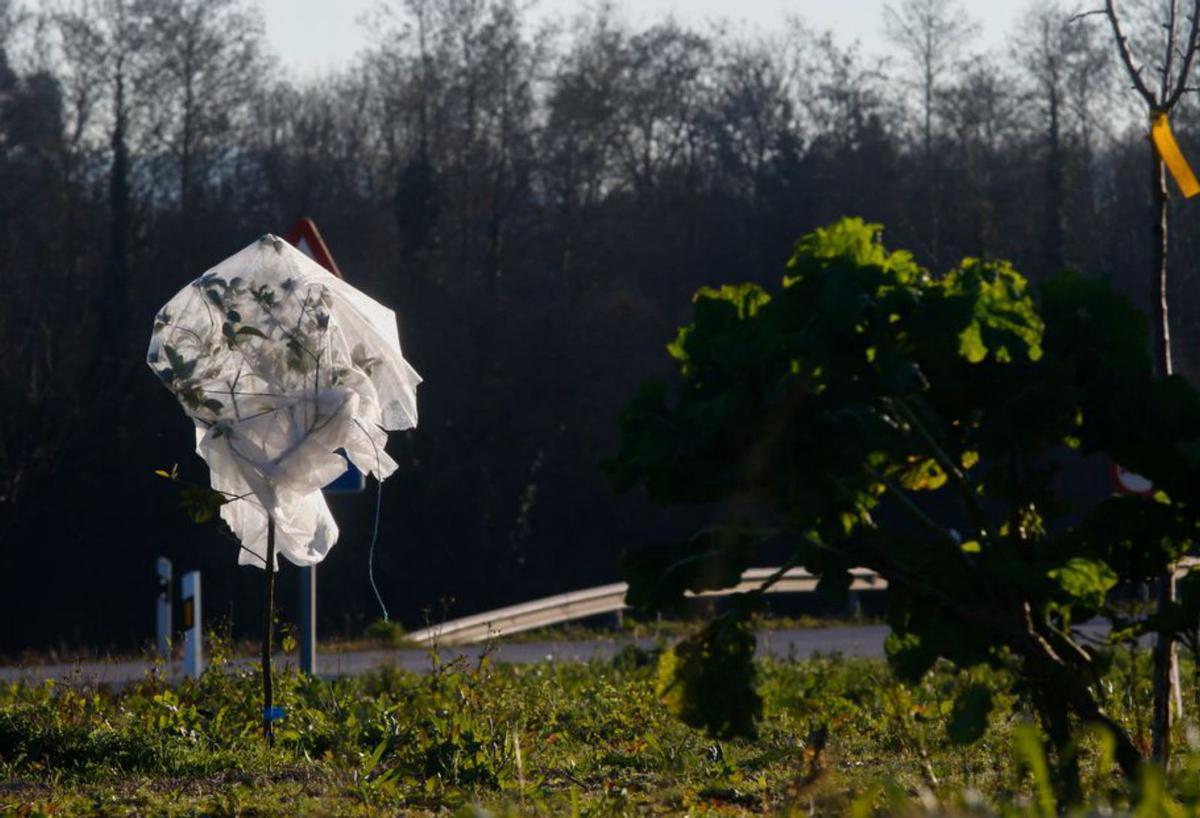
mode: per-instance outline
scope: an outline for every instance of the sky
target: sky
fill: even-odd
[[[638,26],[672,14],[682,22],[702,24],[706,20],[724,18],[769,32],[790,13],[800,16],[816,29],[833,29],[843,43],[858,39],[867,51],[884,51],[883,8],[889,0],[618,0],[617,5],[626,20]],[[340,67],[370,41],[360,19],[379,5],[380,0],[258,0],[263,12],[269,41],[284,66],[301,79]],[[1029,0],[963,0],[962,6],[983,25],[980,47],[1003,48],[1011,24],[1029,4]],[[584,0],[539,0],[531,10],[535,18],[557,16],[567,19],[588,6]]]

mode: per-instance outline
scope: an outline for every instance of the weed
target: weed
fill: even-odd
[[[715,743],[673,719],[654,696],[655,663],[632,651],[618,661],[514,666],[465,661],[439,662],[424,675],[386,668],[359,678],[315,680],[288,670],[278,675],[278,702],[285,710],[274,749],[265,748],[258,734],[257,673],[226,665],[172,688],[154,675],[114,693],[55,684],[0,687],[0,815],[208,814],[330,815],[454,813],[472,815],[677,813],[710,814],[872,814],[933,810],[978,812],[988,804],[1008,815],[1042,815],[1057,808],[1045,778],[1043,742],[1000,674],[968,677],[941,667],[917,687],[899,688],[882,662],[831,657],[759,663],[765,712],[758,740]],[[1148,773],[1137,793],[1130,793],[1112,776],[1103,733],[1093,731],[1079,747],[1088,789],[1107,809],[1152,803],[1192,815],[1200,801],[1200,756],[1187,759],[1161,781]],[[987,684],[1004,716],[976,747],[965,750],[949,740],[950,703],[966,684]],[[1117,701],[1142,660],[1115,663],[1108,682]],[[1117,709],[1116,715],[1129,725],[1135,708]]]

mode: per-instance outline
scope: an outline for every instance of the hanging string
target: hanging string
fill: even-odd
[[[374,552],[379,530],[383,482],[376,474],[377,491],[374,527],[369,549],[368,562],[368,571],[369,579],[383,614],[383,619],[386,623],[389,619],[387,610],[375,580],[373,568],[373,562]]]
[[[379,531],[382,500],[382,492],[383,482],[380,476],[381,472],[381,464],[379,450],[374,438],[370,435],[357,418],[353,418],[354,422],[367,437],[370,441],[375,452],[376,462],[375,478],[377,483],[376,503],[374,519],[374,526],[369,548],[368,561],[368,574],[370,583],[382,612],[384,622],[390,621],[387,609],[375,580],[373,565],[374,553]]]

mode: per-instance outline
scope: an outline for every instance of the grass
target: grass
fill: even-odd
[[[982,804],[1037,813],[1036,783],[1014,759],[1026,717],[1000,676],[938,671],[913,690],[897,685],[882,662],[836,658],[763,662],[758,666],[766,713],[757,741],[715,742],[671,719],[654,697],[655,656],[631,647],[610,662],[508,666],[483,662],[436,664],[425,674],[384,670],[362,677],[324,682],[282,672],[277,681],[277,702],[286,708],[275,748],[266,749],[259,734],[259,677],[218,664],[199,679],[172,688],[154,675],[119,692],[44,684],[0,687],[0,815],[375,815],[408,814],[669,815],[866,815],[876,811],[925,810],[935,804],[953,810],[974,810]],[[944,731],[954,693],[974,678],[990,684],[1002,705],[986,738],[970,748],[955,747]],[[1107,690],[1110,708],[1144,738],[1145,728],[1133,715],[1147,711],[1148,696],[1142,656],[1119,662]],[[1121,804],[1127,796],[1109,772],[1091,768],[1088,788],[1106,803]],[[1177,796],[1200,793],[1200,766],[1188,761],[1168,784]],[[1178,740],[1185,745],[1190,731],[1183,725]]]

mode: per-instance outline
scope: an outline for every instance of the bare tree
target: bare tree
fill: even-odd
[[[149,68],[142,51],[147,38],[148,16],[130,0],[77,0],[50,13],[50,20],[58,35],[60,73],[69,108],[69,143],[76,154],[91,153],[105,157],[107,166],[108,250],[104,270],[105,289],[116,296],[105,300],[100,319],[105,338],[96,347],[97,354],[119,359],[127,350],[129,328],[127,323],[131,262],[133,155],[145,147],[143,121],[145,102],[139,91],[147,85]],[[97,361],[110,379],[113,360]]]
[[[559,290],[566,293],[567,313],[573,316],[586,285],[575,264],[578,246],[589,222],[581,216],[593,210],[615,183],[615,150],[619,129],[618,105],[624,68],[625,33],[613,23],[611,8],[603,7],[593,15],[576,19],[571,45],[557,58],[546,100],[546,123],[540,142],[546,159],[541,175],[548,203],[556,217],[555,237],[559,242]]]
[[[904,0],[898,8],[890,4],[884,10],[886,32],[888,37],[901,51],[915,74],[920,106],[922,147],[928,156],[933,148],[933,120],[935,113],[935,98],[941,84],[963,55],[966,47],[979,33],[979,24],[970,18],[955,0]]]
[[[0,342],[6,353],[0,361],[0,517],[4,517],[23,493],[46,479],[58,465],[63,442],[69,435],[69,424],[84,415],[74,397],[80,381],[87,381],[91,350],[81,353],[77,336],[59,330],[55,318],[81,308],[70,273],[86,227],[72,225],[77,201],[80,219],[88,220],[87,193],[67,171],[72,164],[66,130],[66,103],[51,60],[12,57],[40,47],[37,18],[0,0],[0,275],[6,295],[0,304]]]
[[[749,201],[746,211],[746,231],[752,268],[755,272],[764,269],[765,189],[773,160],[777,157],[780,138],[798,127],[791,97],[786,63],[775,56],[780,49],[777,43],[736,41],[728,45],[718,45],[719,67],[715,85],[719,89],[714,105],[715,122],[719,152],[717,170],[721,178],[730,180]]]
[[[655,200],[666,170],[691,165],[693,170],[699,167],[701,144],[700,112],[707,105],[708,69],[713,57],[713,44],[709,39],[669,20],[631,37],[626,44],[620,111],[621,129],[616,148],[617,160],[635,193],[648,201]]]
[[[1109,66],[1108,51],[1099,43],[1094,29],[1074,24],[1061,0],[1044,0],[1027,11],[1010,46],[1011,55],[1025,78],[1025,99],[1029,105],[1030,124],[1035,131],[1039,130],[1047,196],[1042,244],[1042,263],[1047,272],[1061,268],[1065,264],[1069,188],[1089,184],[1085,165],[1090,162],[1092,150],[1091,106],[1103,95]],[[1077,180],[1068,179],[1070,153],[1077,153],[1086,170]]]
[[[947,222],[956,229],[948,231],[958,236],[959,247],[946,247],[947,253],[958,248],[964,254],[987,256],[1000,254],[1005,230],[995,203],[1005,195],[1002,186],[1007,175],[1003,146],[1015,142],[1019,134],[1018,100],[1011,73],[993,60],[984,58],[974,61],[960,73],[939,98],[937,106],[940,118],[945,123],[946,141],[953,146],[945,163],[945,172],[949,180],[945,196],[956,204],[945,208]]]
[[[138,9],[147,16],[146,58],[150,64],[147,93],[152,131],[158,149],[170,157],[180,219],[177,235],[182,251],[180,259],[184,269],[192,270],[194,231],[189,224],[209,183],[206,175],[231,156],[248,122],[248,113],[269,65],[262,49],[264,34],[261,16],[240,0],[138,0]]]
[[[941,184],[936,161],[934,127],[937,96],[947,76],[963,57],[967,45],[979,33],[978,23],[970,18],[956,0],[902,0],[900,6],[886,5],[884,12],[885,28],[889,39],[899,48],[913,75],[911,86],[916,88],[919,110],[919,137],[924,163],[924,176],[920,186],[929,189],[934,199],[934,207],[929,208],[929,222],[925,239],[930,254],[936,263],[940,252],[940,225],[937,204],[941,194]]]
[[[1102,14],[1107,18],[1119,54],[1133,87],[1144,102],[1151,123],[1165,122],[1187,91],[1194,59],[1200,44],[1200,0],[1190,0],[1190,15],[1180,14],[1180,0],[1167,0],[1161,16],[1157,10],[1143,16],[1144,28],[1152,33],[1143,37],[1136,52],[1126,25],[1115,0],[1106,0]],[[1168,230],[1169,202],[1164,162],[1150,139],[1152,218],[1151,227],[1152,257],[1151,277],[1155,324],[1155,363],[1160,376],[1171,376],[1174,370],[1172,353],[1168,297]],[[1154,684],[1154,717],[1153,756],[1165,765],[1169,763],[1173,700],[1178,700],[1178,660],[1174,640],[1160,638],[1155,649]],[[1168,606],[1175,599],[1174,572],[1170,570],[1158,579],[1159,606]],[[1145,68],[1139,56],[1153,49],[1159,76],[1157,84],[1145,76]]]

